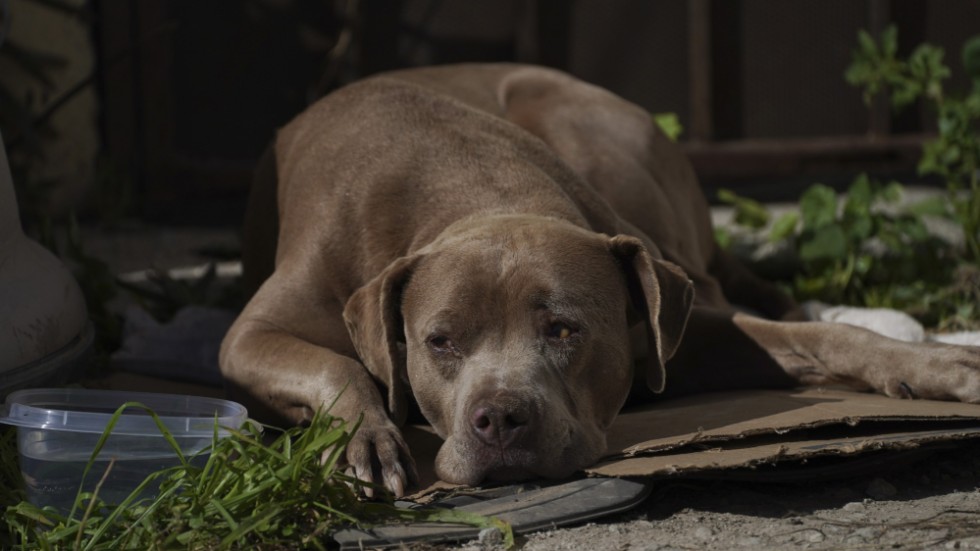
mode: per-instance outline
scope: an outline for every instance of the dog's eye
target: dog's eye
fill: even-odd
[[[552,322],[548,327],[546,331],[546,337],[559,340],[566,340],[572,337],[577,331],[565,323],[559,322]]]
[[[434,351],[442,353],[445,352],[451,352],[453,349],[453,342],[447,337],[443,335],[437,335],[429,338],[428,343],[429,347]]]

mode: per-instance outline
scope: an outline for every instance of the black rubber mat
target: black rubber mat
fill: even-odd
[[[515,534],[519,534],[586,521],[632,508],[644,500],[651,491],[651,482],[646,482],[612,478],[587,478],[551,485],[522,484],[461,493],[423,506],[450,508],[480,515],[495,517],[509,523]],[[480,530],[471,526],[437,523],[382,525],[369,529],[349,529],[338,532],[334,537],[343,549],[382,548],[421,542],[458,542],[477,538]],[[413,503],[403,502],[405,507],[421,507]]]

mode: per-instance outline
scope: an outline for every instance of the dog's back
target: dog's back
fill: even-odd
[[[592,230],[609,234],[626,233],[643,239],[651,253],[682,266],[696,284],[700,303],[727,305],[712,268],[720,254],[713,240],[707,205],[686,157],[655,127],[649,114],[608,92],[553,70],[509,64],[447,66],[390,73],[351,85],[323,99],[279,132],[273,151],[267,153],[258,171],[246,224],[246,282],[252,292],[272,271],[278,215],[283,209],[318,210],[317,215],[287,216],[283,218],[322,221],[317,227],[278,228],[290,232],[317,232],[324,247],[340,246],[352,259],[350,265],[366,271],[345,277],[358,280],[440,232],[445,221],[464,217],[492,205],[495,210],[513,209],[574,218]],[[385,217],[351,216],[353,210],[383,202]],[[439,216],[430,228],[419,212],[429,208],[457,211]],[[277,179],[292,186],[317,185],[316,189],[275,193]],[[527,186],[528,174],[541,173],[541,182]]]

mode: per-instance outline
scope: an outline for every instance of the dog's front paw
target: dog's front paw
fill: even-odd
[[[933,344],[916,348],[910,353],[906,352],[902,359],[883,370],[887,375],[880,388],[887,395],[900,398],[917,398],[941,400],[952,400],[973,403],[980,403],[980,347]]]
[[[406,490],[417,483],[417,474],[414,461],[399,429],[392,423],[386,419],[382,421],[372,423],[364,420],[347,446],[346,457],[357,478],[365,482],[385,487],[397,497],[403,496]],[[365,486],[364,490],[366,497],[374,497],[374,491],[371,486]]]

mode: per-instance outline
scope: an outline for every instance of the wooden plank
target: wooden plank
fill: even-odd
[[[703,184],[708,188],[720,183],[726,185],[742,182],[758,183],[783,179],[799,179],[815,174],[839,174],[844,176],[864,171],[884,173],[911,172],[917,164],[923,142],[928,136],[921,134],[879,137],[847,136],[802,139],[748,140],[708,143],[689,143],[682,146]]]
[[[744,101],[742,55],[742,0],[712,0],[710,6],[711,47],[710,51],[711,67],[713,139],[720,140],[738,139],[744,135],[743,122]]]
[[[536,45],[540,64],[564,70],[568,68],[569,62],[570,35],[572,6],[574,2],[570,0],[537,0],[537,27]]]
[[[688,14],[688,71],[690,95],[690,123],[689,136],[692,141],[709,141],[713,134],[712,99],[712,68],[711,45],[710,0],[690,0],[687,4]]]
[[[103,0],[97,4],[99,10],[94,34],[98,37],[98,50],[100,70],[102,139],[107,156],[113,164],[112,168],[120,177],[132,182],[139,180],[142,163],[141,154],[134,147],[137,132],[136,95],[136,76],[134,72],[132,13],[135,4],[129,0]]]
[[[400,31],[402,8],[402,0],[360,0],[360,28],[361,36],[358,60],[358,76],[362,77],[383,71],[399,68],[398,39]]]

